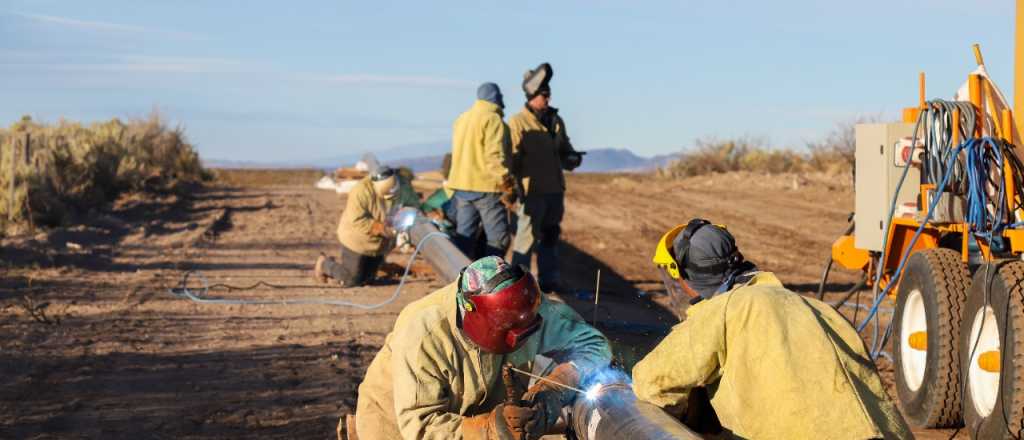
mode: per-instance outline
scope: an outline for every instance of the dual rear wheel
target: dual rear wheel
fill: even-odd
[[[986,264],[977,269],[972,279],[958,252],[939,248],[920,251],[910,256],[900,288],[894,315],[894,350],[897,395],[908,421],[917,426],[930,428],[959,426],[962,421],[974,439],[1020,438],[1024,431],[1024,262],[1014,261]]]
[[[974,281],[964,309],[960,340],[960,362],[965,381],[962,409],[965,427],[975,439],[1020,439],[1024,431],[1024,358],[1021,352],[1024,347],[1024,261],[1010,261],[984,265],[975,272]]]

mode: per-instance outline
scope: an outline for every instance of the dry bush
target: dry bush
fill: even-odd
[[[845,172],[852,170],[855,164],[855,153],[856,147],[855,128],[857,124],[882,122],[882,118],[877,115],[860,117],[854,120],[837,123],[833,129],[821,140],[807,143],[809,165],[817,169],[835,173],[841,171]]]
[[[146,119],[123,122],[117,119],[88,125],[62,120],[50,125],[37,123],[27,116],[7,129],[0,129],[0,145],[3,149],[3,157],[0,163],[0,187],[7,189],[13,177],[16,190],[12,195],[6,190],[0,193],[0,218],[9,223],[18,223],[30,219],[36,224],[57,225],[67,222],[74,213],[86,212],[110,201],[120,192],[170,188],[178,183],[199,181],[210,177],[201,165],[198,155],[180,128],[168,128],[158,115],[154,114]],[[26,133],[31,137],[31,155],[28,164],[20,153],[12,176],[12,145],[22,146]]]
[[[736,171],[747,171],[773,174],[794,172],[796,173],[821,172],[834,175],[852,172],[855,160],[855,126],[860,123],[879,122],[881,118],[874,116],[859,118],[853,121],[839,123],[824,137],[820,140],[808,143],[805,152],[787,148],[770,148],[762,139],[742,138],[725,140],[707,139],[698,140],[695,147],[683,154],[664,168],[659,169],[659,175],[667,177],[686,177],[698,175]]]
[[[738,171],[750,171],[776,173],[799,171],[803,169],[806,159],[802,154],[789,150],[770,149],[763,140],[748,138],[741,138],[721,141],[713,139],[698,140],[694,149],[685,153],[665,167],[659,170],[659,174],[666,177],[686,177],[705,174]]]

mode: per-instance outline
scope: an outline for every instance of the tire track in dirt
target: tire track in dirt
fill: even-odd
[[[87,267],[22,269],[0,283],[0,331],[9,336],[0,342],[0,438],[79,436],[90,438],[123,437],[202,439],[239,438],[321,438],[332,436],[339,415],[354,410],[356,386],[403,306],[440,286],[430,275],[413,277],[396,302],[371,312],[321,306],[204,306],[171,297],[164,290],[178,283],[183,269],[200,269],[210,281],[249,286],[260,279],[288,288],[210,292],[219,297],[266,299],[307,297],[341,298],[373,304],[390,296],[395,284],[341,290],[311,283],[311,267],[317,253],[337,254],[335,228],[345,200],[332,192],[313,189],[310,184],[262,185],[236,188],[217,187],[195,195],[190,205],[172,220],[156,222],[148,235],[141,228],[125,237],[112,252],[109,263]],[[847,191],[830,192],[814,183],[787,190],[790,178],[712,178],[708,189],[701,186],[707,179],[668,181],[642,176],[569,175],[564,235],[563,274],[581,287],[592,288],[595,267],[605,266],[603,277],[621,276],[625,282],[656,289],[658,282],[649,258],[658,238],[668,228],[699,214],[728,224],[749,256],[791,283],[816,283],[821,260],[844,223],[853,195]],[[44,326],[18,311],[7,291],[34,279],[32,293],[67,314],[58,326]],[[219,212],[230,212],[230,225],[198,247],[189,244]],[[609,297],[609,304],[626,307],[635,297]],[[409,255],[396,253],[386,260],[392,265],[404,265]],[[156,204],[139,212],[166,213]]]

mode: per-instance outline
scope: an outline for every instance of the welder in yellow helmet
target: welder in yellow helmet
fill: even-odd
[[[655,262],[673,288],[694,297],[685,317],[657,347],[635,366],[632,372],[636,394],[642,399],[666,408],[687,410],[691,392],[703,386],[722,428],[739,438],[823,438],[836,439],[913,438],[907,424],[886,395],[876,369],[855,329],[835,310],[823,302],[788,291],[774,274],[760,270],[742,256],[732,236],[725,228],[697,218],[686,225],[672,229],[659,243]]]
[[[381,166],[356,184],[348,194],[346,204],[337,228],[337,236],[341,245],[341,262],[321,254],[314,265],[314,279],[324,284],[330,278],[342,286],[351,287],[366,285],[374,281],[378,268],[395,244],[395,232],[388,224],[388,217],[396,208],[408,206],[419,207],[419,198],[412,189],[409,178],[398,170],[385,166]]]

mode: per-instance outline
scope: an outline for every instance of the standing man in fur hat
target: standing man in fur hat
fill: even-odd
[[[564,212],[565,179],[562,170],[572,170],[580,166],[583,153],[576,151],[570,143],[564,123],[556,108],[550,106],[551,92],[549,84],[553,74],[550,64],[543,63],[525,73],[522,86],[527,101],[523,109],[509,119],[512,148],[511,170],[524,197],[519,206],[517,230],[513,246],[512,264],[530,267],[532,253],[537,253],[538,280],[541,289],[546,292],[565,290],[560,277],[557,245],[560,237],[560,225]]]

